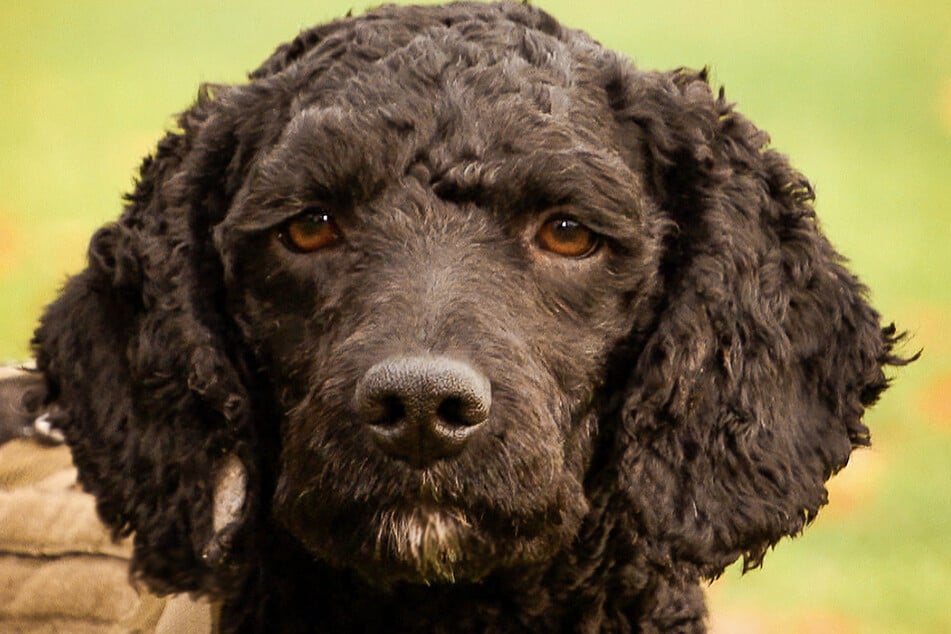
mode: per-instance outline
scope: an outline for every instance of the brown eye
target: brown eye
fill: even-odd
[[[562,217],[557,217],[547,221],[536,234],[536,241],[541,248],[563,257],[582,258],[593,254],[600,244],[599,237],[594,232],[584,225],[570,218]]]
[[[280,238],[285,245],[292,250],[305,253],[313,252],[335,244],[341,237],[331,214],[322,210],[315,210],[298,215],[287,222],[279,233]]]

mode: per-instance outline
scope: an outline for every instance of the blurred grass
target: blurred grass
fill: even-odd
[[[710,589],[714,629],[724,632],[951,632],[951,469],[947,466],[951,441],[951,189],[951,2],[918,0],[762,2],[731,0],[703,4],[686,0],[606,1],[593,3],[541,0],[536,3],[647,67],[710,66],[715,79],[817,185],[819,215],[832,242],[849,257],[884,315],[914,335],[908,350],[926,349],[921,362],[898,373],[895,386],[868,417],[877,442],[832,483],[832,505],[801,539],[781,544],[762,569],[741,579],[734,569]],[[172,115],[190,104],[201,81],[239,81],[277,45],[302,28],[364,6],[338,0],[282,2],[281,8],[245,0],[92,1],[41,0],[0,4],[0,272],[0,360],[25,358],[35,318],[68,274],[82,267],[86,240],[95,227],[118,214],[138,163],[173,120]]]

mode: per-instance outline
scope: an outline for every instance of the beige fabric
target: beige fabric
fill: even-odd
[[[114,543],[96,516],[93,498],[79,489],[68,449],[64,447],[48,448],[27,440],[19,440],[0,445],[0,632],[20,633],[151,632],[170,634],[212,632],[211,611],[207,603],[182,596],[159,598],[131,585],[128,578],[129,540]]]
[[[22,373],[23,371],[20,367],[16,366],[4,365],[0,367],[0,379],[15,376]],[[25,364],[24,367],[32,367],[32,364]]]

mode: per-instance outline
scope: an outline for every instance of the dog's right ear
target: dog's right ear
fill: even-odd
[[[179,118],[180,129],[166,135],[154,156],[144,160],[139,180],[119,221],[101,228],[90,241],[87,269],[69,280],[59,297],[47,308],[33,342],[38,369],[45,377],[54,426],[62,430],[72,451],[82,485],[96,497],[100,515],[117,536],[135,533],[132,570],[158,592],[219,592],[225,576],[215,560],[224,555],[222,545],[230,543],[255,506],[254,432],[248,365],[241,343],[225,314],[221,264],[211,238],[212,227],[223,218],[259,147],[280,132],[272,110],[283,105],[269,102],[259,85],[203,91],[196,104]],[[248,490],[223,494],[241,505],[227,504],[232,516],[222,522],[216,482],[237,481]],[[240,461],[240,479],[221,477],[235,471],[235,457]]]

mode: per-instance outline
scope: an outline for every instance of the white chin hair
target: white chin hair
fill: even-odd
[[[463,554],[462,548],[463,536],[471,527],[466,517],[457,511],[418,508],[410,511],[392,510],[383,511],[380,515],[376,552],[379,558],[394,558],[414,568],[423,580],[435,582],[455,582],[454,566],[461,561]]]

